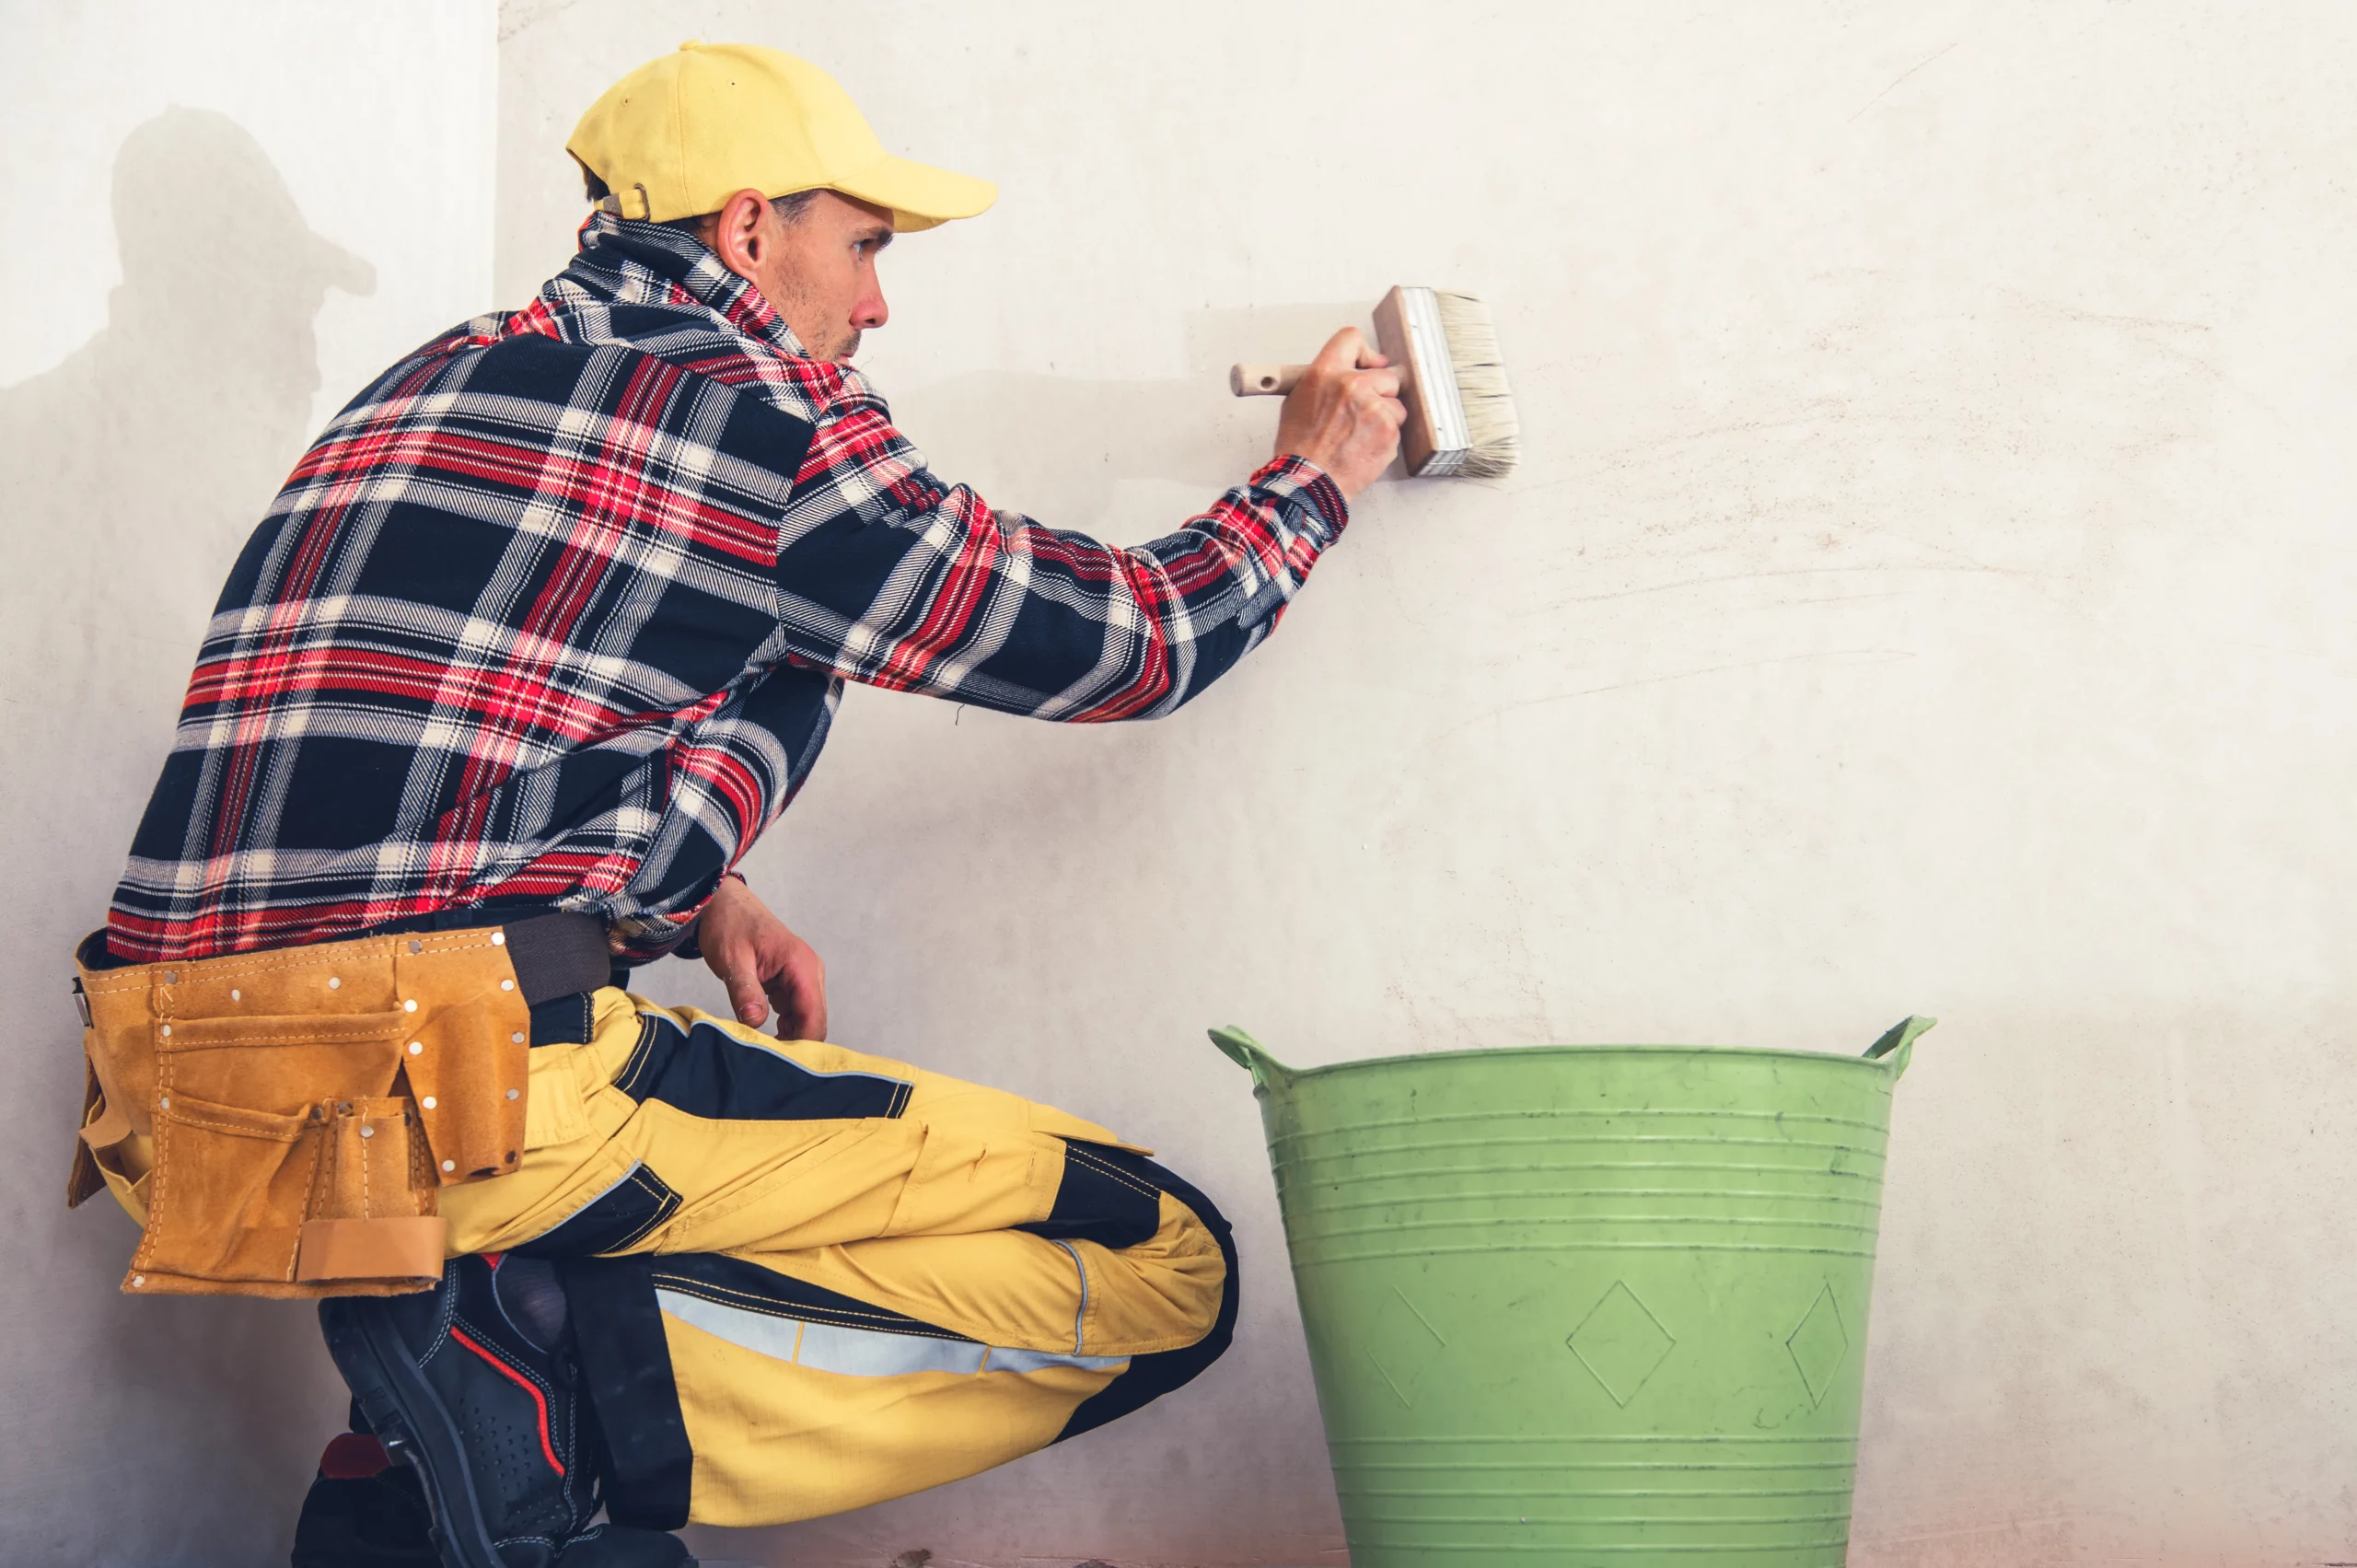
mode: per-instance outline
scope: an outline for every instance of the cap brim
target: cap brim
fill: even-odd
[[[977,215],[993,203],[997,193],[996,184],[889,155],[853,176],[830,180],[830,189],[892,210],[896,232],[922,230],[949,221]]]
[[[314,233],[308,235],[312,262],[318,273],[330,285],[348,294],[362,296],[373,295],[376,285],[376,273],[372,264],[325,238]]]

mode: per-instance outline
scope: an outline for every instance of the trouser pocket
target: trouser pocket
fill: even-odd
[[[1053,1141],[1037,1134],[1001,1130],[981,1135],[934,1124],[921,1129],[922,1146],[880,1237],[964,1235],[1006,1229],[1046,1218],[1053,1189],[1045,1176],[1057,1146]]]

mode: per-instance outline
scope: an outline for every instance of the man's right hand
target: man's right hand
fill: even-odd
[[[740,878],[725,877],[696,920],[697,941],[709,969],[724,981],[739,1022],[757,1028],[766,1019],[773,1003],[778,1016],[777,1033],[781,1039],[824,1040],[828,1025],[823,963],[813,950],[779,920]]]
[[[1347,498],[1355,497],[1377,478],[1397,455],[1405,410],[1399,397],[1400,377],[1356,328],[1344,328],[1329,339],[1283,403],[1274,447],[1278,455],[1296,455],[1320,467]]]

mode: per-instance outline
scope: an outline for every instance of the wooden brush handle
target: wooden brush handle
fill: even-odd
[[[1229,383],[1232,393],[1237,397],[1289,395],[1310,367],[1305,364],[1237,364],[1231,366]]]

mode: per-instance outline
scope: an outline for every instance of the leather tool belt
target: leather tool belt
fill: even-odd
[[[291,948],[112,969],[92,969],[104,934],[85,940],[75,957],[88,1064],[82,1127],[68,1186],[69,1208],[107,1187],[144,1226],[123,1288],[134,1294],[234,1294],[282,1297],[397,1294],[436,1284],[445,1263],[439,1188],[516,1171],[523,1146],[531,1005],[607,984],[610,958],[599,921],[561,912],[471,928],[375,935]]]

